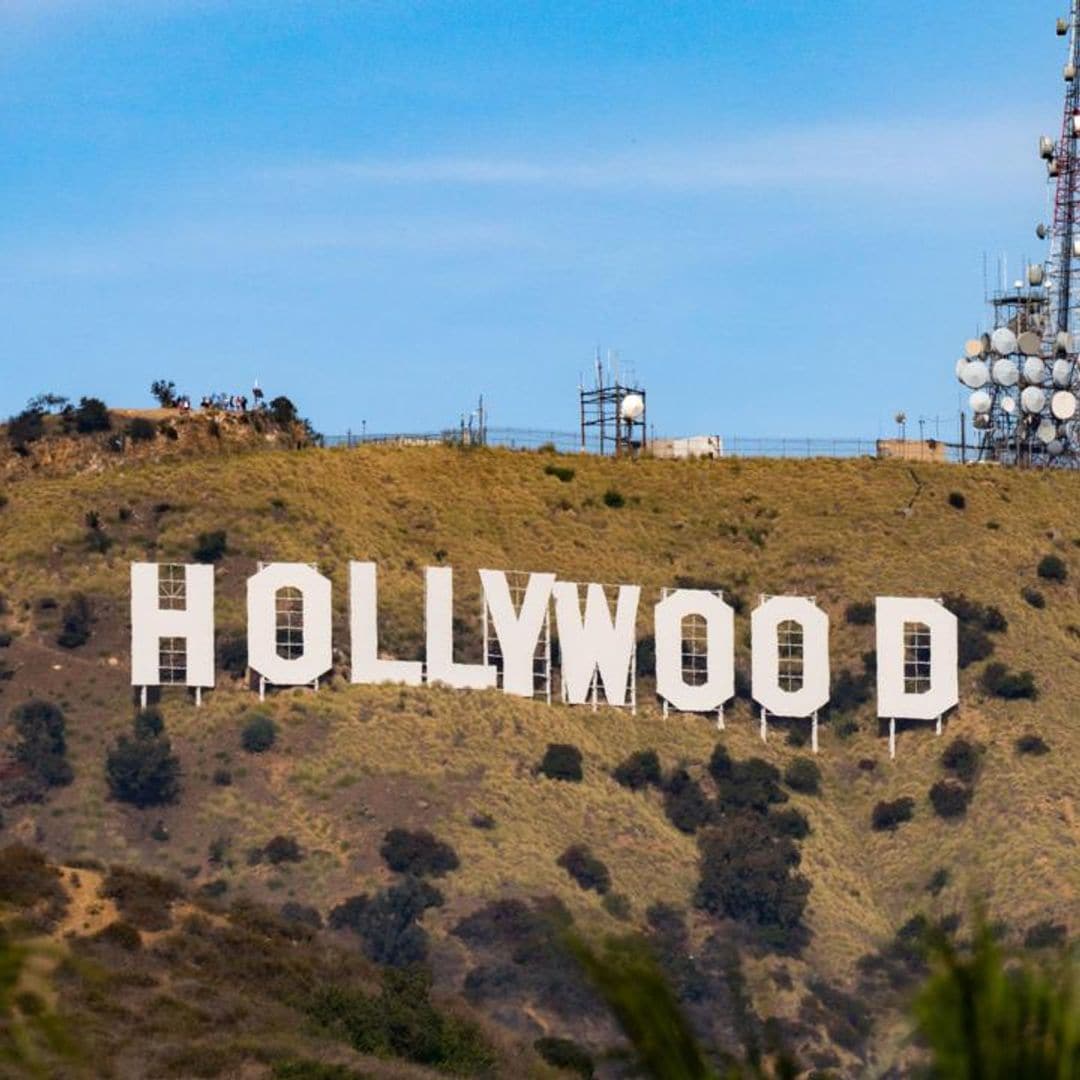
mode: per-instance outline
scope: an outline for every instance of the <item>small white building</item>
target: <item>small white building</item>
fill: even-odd
[[[667,459],[718,458],[723,456],[723,442],[719,435],[698,435],[671,439],[654,439],[649,445],[655,457]]]

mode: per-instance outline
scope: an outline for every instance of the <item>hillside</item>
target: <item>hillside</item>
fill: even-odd
[[[1017,943],[1031,926],[1049,920],[1076,929],[1080,883],[1076,702],[1080,689],[1080,481],[1072,475],[880,461],[628,461],[505,451],[365,447],[122,460],[101,471],[12,470],[0,512],[0,587],[11,644],[0,652],[3,714],[32,696],[63,707],[74,783],[50,789],[46,802],[6,805],[0,842],[24,840],[64,865],[134,865],[227,900],[243,895],[277,908],[289,900],[326,914],[349,897],[392,885],[379,845],[390,828],[428,829],[456,851],[461,866],[437,880],[446,902],[424,913],[439,990],[459,994],[479,955],[498,971],[489,946],[454,931],[465,917],[498,898],[558,897],[587,935],[646,930],[646,910],[661,901],[687,913],[690,956],[734,941],[741,946],[713,1038],[738,1038],[740,1009],[775,1019],[802,1056],[850,1076],[904,1065],[904,1022],[884,994],[873,1027],[848,1044],[825,1014],[845,1008],[828,994],[857,987],[859,958],[882,950],[915,913],[968,916],[979,901]],[[478,646],[479,567],[554,571],[568,580],[640,583],[644,588],[639,633],[652,633],[648,614],[662,587],[685,581],[723,587],[744,605],[736,623],[739,668],[748,669],[749,612],[762,594],[811,594],[830,615],[833,680],[859,681],[874,627],[848,621],[847,608],[884,594],[963,597],[1003,612],[1008,628],[989,635],[994,651],[961,671],[961,702],[938,739],[929,725],[902,726],[895,762],[868,701],[832,709],[821,735],[821,794],[786,793],[812,829],[798,845],[810,891],[804,919],[809,941],[798,954],[759,947],[693,904],[699,874],[697,837],[672,826],[660,791],[623,788],[609,774],[633,750],[656,749],[666,774],[682,766],[713,797],[707,765],[719,740],[737,761],[758,757],[782,770],[806,753],[804,724],[774,725],[764,746],[747,700],[730,705],[723,734],[711,718],[661,714],[643,679],[638,714],[515,701],[495,692],[357,687],[346,682],[348,560],[378,562],[383,646],[404,658],[422,649],[423,566],[452,564],[464,656]],[[321,689],[272,692],[261,709],[277,723],[278,741],[264,754],[245,753],[239,736],[259,697],[219,665],[219,684],[199,709],[182,690],[163,691],[160,708],[183,771],[177,802],[141,810],[110,798],[103,767],[108,748],[132,726],[126,629],[129,561],[188,561],[201,533],[224,529],[228,547],[216,570],[218,639],[232,644],[243,631],[243,584],[259,560],[314,562],[334,583],[336,669]],[[603,1014],[567,1014],[519,990],[485,993],[474,977],[469,1000],[516,1039],[565,1033],[601,1052],[616,1036]],[[964,816],[944,821],[927,800],[945,747],[959,736],[984,748],[973,798]],[[579,887],[556,861],[571,842],[584,842],[608,868],[618,905]],[[1033,674],[1037,700],[1004,700],[983,690],[979,677],[992,660]],[[573,743],[583,754],[584,782],[559,782],[534,771],[550,743]],[[77,593],[87,598],[92,620],[89,641],[71,649],[56,644],[66,606]],[[891,831],[870,827],[876,803],[913,797],[914,818]],[[300,861],[253,860],[248,853],[281,834],[299,843]],[[1053,552],[1073,571],[1063,580],[1040,580],[1035,566]],[[1015,740],[1033,732],[1051,752],[1019,755]],[[948,880],[931,894],[926,886],[941,868]]]

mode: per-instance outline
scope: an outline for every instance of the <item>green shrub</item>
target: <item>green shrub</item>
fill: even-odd
[[[111,426],[111,420],[107,407],[104,402],[97,398],[91,397],[82,397],[74,413],[75,426],[78,433],[83,434],[109,430]]]
[[[873,829],[880,831],[895,831],[899,825],[912,819],[915,805],[915,799],[906,796],[890,801],[879,801],[873,809],[871,820]]]
[[[551,779],[573,782],[579,782],[583,779],[582,762],[582,755],[579,749],[572,744],[552,743],[547,746],[545,754],[537,768],[539,773]]]
[[[139,929],[153,931],[167,929],[171,924],[171,904],[183,896],[183,891],[177,884],[152,873],[119,866],[112,866],[102,883],[101,895],[114,901],[120,914],[131,924]]]
[[[63,608],[61,630],[56,640],[58,645],[64,648],[73,649],[84,645],[91,636],[92,610],[88,599],[81,593],[74,593]]]
[[[678,769],[673,772],[664,785],[664,810],[670,822],[680,831],[691,834],[712,819],[712,810],[697,781],[693,779],[685,769]]]
[[[1056,582],[1064,582],[1067,578],[1067,567],[1063,559],[1055,554],[1047,554],[1039,562],[1036,569],[1038,577],[1045,580]]]
[[[845,610],[845,619],[848,624],[861,626],[873,624],[875,617],[875,605],[873,601],[863,601],[848,604]]]
[[[216,530],[200,533],[192,553],[195,560],[201,563],[214,563],[221,560],[227,552],[227,534],[225,530]]]
[[[44,413],[41,409],[29,408],[10,418],[7,425],[7,435],[9,442],[15,451],[25,455],[30,444],[41,439],[45,434]]]
[[[11,713],[11,720],[18,737],[13,753],[16,760],[27,768],[37,783],[45,787],[67,786],[73,779],[73,771],[67,760],[66,723],[63,711],[54,703],[33,699],[16,706]]]
[[[50,866],[41,852],[20,843],[15,843],[0,849],[0,904],[10,905],[20,909],[38,908],[43,905],[47,905],[50,916],[55,917],[67,907],[67,896],[60,882],[60,874],[54,867]]]
[[[1004,664],[997,662],[986,665],[981,678],[981,685],[986,693],[1008,700],[1026,699],[1033,700],[1039,695],[1031,671],[1010,672]]]
[[[218,635],[216,646],[217,666],[235,678],[242,678],[247,672],[247,639],[245,631],[225,631]]]
[[[1025,948],[1034,949],[1052,948],[1059,949],[1065,946],[1067,939],[1067,927],[1063,924],[1055,923],[1051,920],[1044,920],[1031,926],[1025,933],[1023,943]]]
[[[711,756],[708,769],[718,789],[718,801],[722,807],[749,808],[763,812],[772,804],[786,802],[788,797],[779,787],[780,773],[775,766],[756,757],[737,762],[732,759],[723,743],[717,743]]]
[[[443,904],[443,896],[433,885],[415,878],[405,878],[402,882],[372,897],[366,894],[351,897],[331,910],[327,922],[331,929],[352,931],[360,937],[365,953],[373,962],[396,967],[407,967],[424,963],[427,955],[427,934],[417,923],[426,910]]]
[[[615,768],[612,775],[616,782],[623,786],[635,791],[650,786],[661,787],[662,779],[659,757],[654,749],[647,749],[633,752]]]
[[[963,816],[972,797],[972,791],[969,786],[956,779],[947,778],[938,781],[931,786],[929,793],[929,798],[934,809],[938,816],[947,819]]]
[[[815,761],[807,757],[797,757],[790,762],[784,771],[783,778],[785,784],[793,790],[803,794],[815,795],[820,792],[821,772]]]
[[[172,803],[179,796],[181,771],[179,759],[172,751],[171,742],[157,722],[161,714],[146,712],[140,713],[133,725],[134,737],[121,735],[106,756],[106,778],[113,797],[141,808]]]
[[[948,498],[948,504],[953,508],[957,510],[964,510],[966,507],[966,500],[964,494],[954,491],[949,493]]]
[[[263,848],[263,857],[273,865],[289,862],[300,862],[303,857],[299,843],[292,837],[281,835],[275,835]]]
[[[1030,587],[1026,587],[1021,591],[1021,595],[1025,602],[1034,608],[1040,610],[1045,608],[1046,602],[1044,595],[1037,589]]]
[[[931,876],[926,887],[926,891],[931,895],[935,897],[939,895],[949,882],[950,876],[948,870],[944,868],[938,868]]]
[[[561,483],[568,483],[574,479],[576,471],[572,468],[558,465],[549,462],[544,469],[544,474],[556,477]]]
[[[804,839],[811,832],[808,820],[804,814],[795,808],[785,808],[771,812],[767,819],[778,836],[788,837],[794,840]]]
[[[111,922],[93,936],[95,941],[102,942],[115,946],[127,952],[138,952],[142,946],[142,938],[139,929],[126,920],[121,919]]]
[[[534,1040],[533,1048],[549,1065],[567,1072],[574,1073],[589,1080],[594,1076],[595,1062],[589,1052],[579,1044],[570,1039],[551,1036],[545,1036]]]
[[[135,738],[152,738],[162,735],[164,730],[164,719],[159,709],[152,707],[137,712],[133,723]]]
[[[958,628],[958,665],[962,670],[974,663],[988,658],[994,652],[994,643],[983,629],[977,626],[961,622]]]
[[[1016,739],[1015,748],[1017,753],[1023,755],[1041,756],[1050,752],[1050,747],[1039,735],[1032,733],[1027,733]]]
[[[583,890],[594,890],[601,896],[609,891],[611,883],[610,875],[606,866],[600,859],[593,855],[586,845],[576,844],[568,847],[556,860],[557,865],[565,869]]]
[[[440,877],[457,869],[460,864],[457,854],[450,845],[437,839],[431,832],[422,829],[414,831],[394,827],[385,834],[379,853],[393,871],[416,877]]]
[[[241,732],[241,744],[246,751],[253,753],[262,753],[272,748],[276,740],[276,726],[272,718],[263,713],[254,713],[245,723]]]
[[[153,422],[144,417],[134,417],[129,422],[126,429],[127,436],[132,442],[152,441],[156,436],[157,430]]]
[[[604,505],[610,508],[622,508],[625,504],[625,498],[621,492],[614,488],[609,488],[603,493],[602,500]]]
[[[800,859],[797,847],[789,838],[776,835],[763,815],[745,810],[727,813],[715,826],[704,831],[700,839],[700,876],[694,903],[714,915],[787,932],[774,939],[777,943],[794,944],[810,890],[809,881],[796,872]]]
[[[294,403],[287,397],[282,395],[271,400],[269,404],[269,410],[275,423],[282,427],[286,427],[298,422],[298,411]]]
[[[941,757],[942,766],[963,782],[970,784],[974,782],[980,769],[983,748],[978,744],[961,737],[957,737],[947,746]]]

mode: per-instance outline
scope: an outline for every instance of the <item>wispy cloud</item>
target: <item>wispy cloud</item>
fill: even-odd
[[[961,189],[968,194],[1000,189],[1030,178],[1030,162],[1026,152],[1034,143],[1032,118],[1019,115],[992,117],[979,122],[934,117],[783,128],[767,134],[742,134],[677,145],[648,143],[629,151],[561,156],[487,154],[400,159],[343,159],[270,167],[263,174],[291,182],[487,186],[526,186],[592,190],[652,190],[689,193],[760,187],[902,190]],[[993,169],[983,168],[989,146],[1003,149]]]

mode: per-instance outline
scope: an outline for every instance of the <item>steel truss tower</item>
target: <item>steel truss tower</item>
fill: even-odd
[[[1039,224],[1036,237],[1049,241],[1048,259],[1026,268],[1026,281],[1006,282],[989,299],[993,315],[993,331],[969,342],[955,372],[962,383],[972,391],[969,402],[979,439],[979,460],[1018,465],[1080,466],[1080,379],[1076,343],[1080,327],[1080,34],[1080,0],[1071,0],[1070,17],[1057,20],[1057,36],[1067,38],[1068,50],[1063,72],[1065,91],[1061,135],[1057,141],[1045,135],[1039,139],[1039,153],[1046,163],[1049,183],[1054,185],[1054,211],[1051,225]]]

